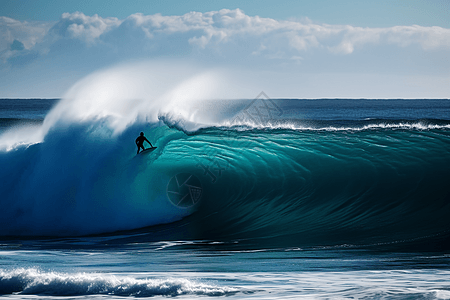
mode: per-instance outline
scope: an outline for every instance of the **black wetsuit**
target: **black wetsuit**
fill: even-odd
[[[145,149],[143,145],[144,141],[146,141],[151,145],[149,146],[153,147],[152,145],[145,136],[139,136],[136,140],[136,144],[138,148],[137,153],[137,155],[140,151],[140,149],[141,147],[144,151]]]

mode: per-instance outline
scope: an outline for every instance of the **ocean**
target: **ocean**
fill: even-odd
[[[7,299],[122,299],[126,298],[235,299],[450,299],[450,99],[272,99],[262,92],[255,99],[202,101],[189,106],[190,111],[163,111],[148,102],[149,110],[126,110],[130,103],[94,104],[75,99],[0,99],[0,297]],[[136,155],[135,140],[141,130],[157,150]]]

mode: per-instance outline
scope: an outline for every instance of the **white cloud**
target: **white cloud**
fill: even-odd
[[[385,35],[388,41],[392,43],[397,44],[403,47],[408,46],[412,44],[419,44],[424,50],[428,50],[437,48],[442,47],[446,48],[450,48],[450,29],[447,29],[435,26],[431,27],[424,27],[416,25],[411,26],[396,26],[385,30]]]
[[[88,44],[96,42],[101,35],[120,25],[121,21],[116,18],[102,18],[95,14],[94,16],[87,16],[80,12],[73,13],[64,13],[56,24],[50,29],[50,34],[58,36],[61,38],[67,38],[78,39]]]
[[[5,71],[21,67],[34,61],[42,61],[40,68],[55,68],[55,73],[64,72],[73,74],[81,68],[85,73],[124,60],[175,56],[199,59],[211,64],[238,65],[270,69],[277,67],[284,71],[312,72],[383,73],[411,73],[418,75],[425,73],[436,76],[449,76],[450,29],[438,27],[408,26],[397,26],[385,28],[365,28],[346,25],[316,24],[309,19],[297,20],[278,20],[247,15],[239,9],[231,10],[224,9],[205,13],[195,12],[173,16],[133,14],[122,20],[115,18],[104,18],[97,15],[87,16],[81,12],[64,13],[57,22],[49,23],[20,21],[0,16],[0,69],[4,70],[2,77],[7,77]]]
[[[170,39],[176,34],[180,44],[189,52],[192,48],[205,49],[215,49],[236,43],[241,49],[245,48],[248,52],[240,54],[245,56],[255,54],[272,56],[281,52],[287,53],[287,57],[296,56],[315,49],[326,49],[331,53],[350,54],[362,47],[374,45],[391,45],[402,47],[418,45],[425,51],[438,48],[450,48],[450,29],[438,27],[406,26],[398,26],[387,28],[366,28],[344,25],[314,24],[310,21],[303,23],[299,21],[284,21],[245,15],[240,9],[232,10],[225,9],[206,13],[192,12],[179,16],[171,16],[134,14],[123,20],[115,18],[103,18],[97,15],[87,16],[80,12],[64,13],[56,24],[49,30],[50,24],[23,22],[0,16],[0,50],[8,50],[12,42],[16,39],[24,44],[25,49],[30,50],[44,40],[45,35],[50,35],[52,44],[60,39],[79,40],[90,46],[98,42],[117,44],[125,34],[144,34],[139,43],[151,43],[153,38]],[[106,36],[115,38],[104,39]]]
[[[40,42],[47,32],[52,23],[19,21],[6,17],[0,17],[0,51],[3,50],[8,49],[14,40],[17,40],[24,44],[25,49],[31,49],[36,43]]]
[[[20,42],[23,46],[23,50],[31,50],[37,44],[41,42],[47,33],[52,24],[51,23],[19,21],[6,17],[0,17],[0,62],[6,63],[9,58],[14,56],[19,51],[16,47],[11,47],[15,41]]]

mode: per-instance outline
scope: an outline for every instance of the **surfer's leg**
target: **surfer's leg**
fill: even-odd
[[[138,146],[138,154],[140,150],[141,147],[144,151],[145,150],[144,146],[141,144],[139,145]]]

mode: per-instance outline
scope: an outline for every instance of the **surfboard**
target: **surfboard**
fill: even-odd
[[[146,154],[150,153],[156,149],[158,147],[151,147],[153,148],[148,148],[140,152],[139,154],[148,153]]]

